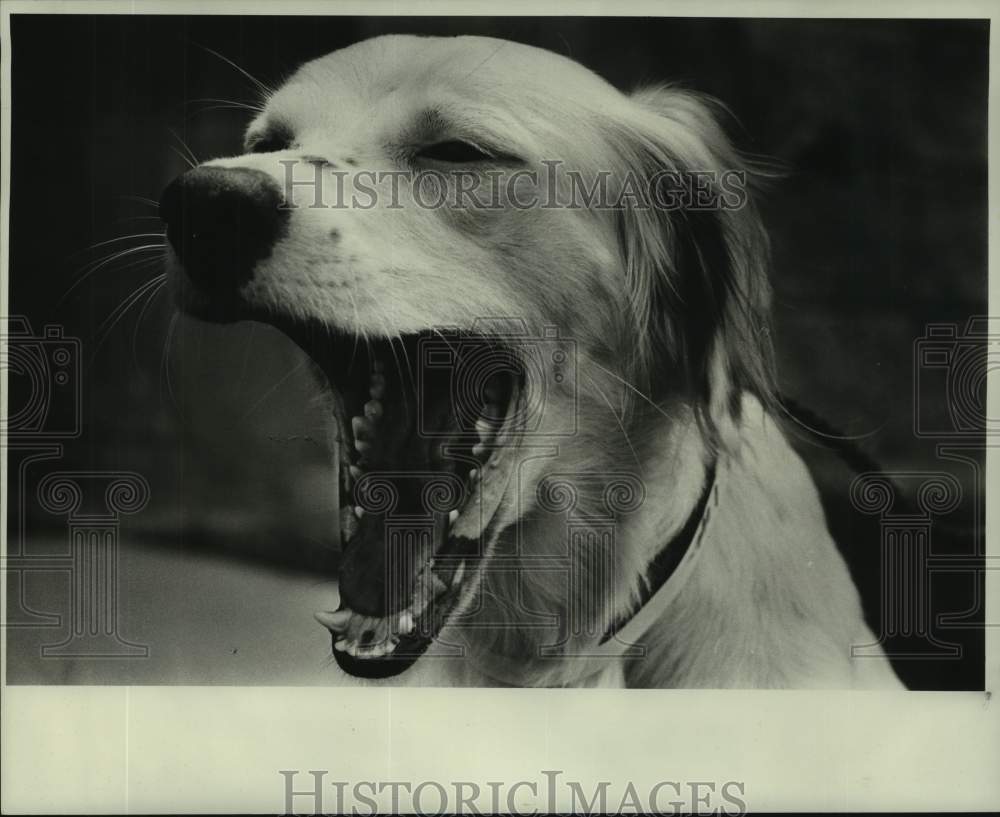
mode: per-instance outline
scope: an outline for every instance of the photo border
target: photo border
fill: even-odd
[[[664,780],[745,781],[745,801],[751,811],[988,810],[1000,802],[1000,713],[991,696],[1000,677],[1000,627],[986,629],[986,692],[890,692],[626,690],[535,690],[363,688],[143,687],[3,687],[0,708],[2,723],[2,805],[4,813],[125,812],[283,813],[283,769],[326,769],[337,780],[540,781],[542,769],[556,769],[585,785],[608,779],[621,791],[629,780],[640,789]],[[506,2],[500,15],[491,3],[438,1],[407,5],[406,14],[511,16],[572,15],[739,17],[997,18],[996,8],[985,2],[715,2],[629,3]],[[5,2],[2,8],[2,143],[0,314],[8,313],[11,14],[19,13],[310,14],[394,15],[402,8],[395,2],[288,2],[181,0],[174,2]],[[998,128],[997,55],[990,53],[989,157],[995,158]],[[1000,570],[985,570],[986,621],[1000,620]],[[986,503],[987,557],[996,559],[999,503]],[[991,283],[998,267],[997,229],[990,218],[989,266]],[[996,447],[986,447],[986,485],[998,482]],[[989,201],[1000,201],[997,166],[989,162]],[[998,408],[998,381],[988,382],[988,416]],[[1000,316],[1000,297],[992,286],[988,314]],[[7,496],[3,491],[0,524],[6,548]],[[6,613],[6,585],[0,588],[0,608]],[[4,457],[0,481],[8,484]],[[0,674],[7,678],[4,648]],[[5,413],[8,390],[1,383]]]

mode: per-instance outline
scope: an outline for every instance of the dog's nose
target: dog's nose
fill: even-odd
[[[197,167],[179,176],[164,190],[159,207],[160,217],[166,223],[168,240],[178,255],[188,275],[196,285],[210,292],[230,293],[251,278],[255,263],[269,255],[275,243],[287,229],[288,211],[281,208],[283,198],[278,184],[266,173],[248,168]]]

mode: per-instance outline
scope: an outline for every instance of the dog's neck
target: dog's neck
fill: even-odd
[[[642,417],[642,434],[630,434],[630,447],[602,464],[608,481],[619,475],[633,477],[641,484],[642,498],[636,507],[614,519],[613,568],[611,593],[606,597],[607,607],[595,622],[576,622],[585,600],[574,596],[573,577],[568,576],[558,590],[543,578],[535,565],[524,563],[520,584],[503,571],[487,571],[486,599],[516,598],[530,611],[552,615],[572,631],[593,630],[592,636],[564,646],[569,653],[582,649],[588,656],[574,656],[575,661],[511,660],[511,656],[540,655],[560,637],[541,627],[518,630],[516,615],[507,626],[495,630],[493,646],[477,662],[481,670],[495,680],[520,685],[556,685],[585,683],[586,677],[613,663],[613,649],[599,646],[609,626],[630,616],[647,600],[649,566],[664,549],[680,543],[676,539],[699,509],[709,468],[716,458],[692,412],[674,407],[661,407]],[[508,528],[501,537],[500,551],[514,552],[517,541],[523,541],[526,555],[558,560],[568,549],[573,560],[584,558],[584,553],[573,553],[573,540],[601,550],[607,528],[585,532],[580,520],[606,513],[598,492],[591,505],[578,509],[575,521],[560,514],[536,513]],[[568,445],[555,466],[561,472],[580,473],[581,469],[572,466],[574,445]],[[593,451],[595,442],[579,441],[580,449]],[[593,567],[574,562],[574,567],[585,572]],[[674,576],[665,580],[672,593]]]
[[[607,465],[609,471],[628,472],[640,477],[646,493],[639,507],[615,520],[614,591],[609,598],[613,608],[600,623],[575,620],[586,594],[566,595],[566,572],[561,583],[551,579],[568,552],[587,578],[602,553],[604,530],[568,532],[565,515],[533,513],[503,533],[509,556],[519,540],[524,546],[521,571],[488,571],[483,592],[484,610],[505,624],[474,630],[493,639],[467,641],[472,659],[461,664],[497,683],[534,686],[794,686],[798,685],[851,686],[853,670],[845,646],[869,635],[854,631],[861,620],[857,599],[845,566],[825,528],[822,509],[807,471],[756,398],[746,397],[740,419],[723,431],[717,450],[710,446],[698,423],[668,411],[662,422],[648,423],[645,437],[632,436],[632,450]],[[718,475],[712,508],[692,567],[670,577],[637,641],[644,653],[637,659],[601,649],[600,640],[615,617],[628,614],[639,601],[650,564],[697,512],[709,465],[716,456]],[[557,566],[547,571],[526,560],[538,557]],[[499,599],[516,599],[505,611],[489,603]]]
[[[602,644],[616,644],[623,654],[631,648],[632,643],[640,638],[677,596],[697,561],[699,547],[710,519],[710,511],[718,497],[718,459],[714,457],[707,469],[701,493],[695,506],[679,531],[664,542],[650,561],[637,591],[639,599],[626,614],[618,614],[605,634]]]
[[[645,499],[637,512],[621,519],[619,531],[628,564],[623,564],[632,582],[630,600],[634,605],[636,593],[649,566],[669,543],[679,534],[695,512],[705,485],[710,464],[718,460],[693,416],[681,414],[682,420],[659,413],[650,417],[647,433],[641,437],[633,436],[633,447],[636,453],[639,477],[645,487]]]
[[[623,682],[630,686],[723,687],[852,686],[851,643],[866,643],[858,598],[844,562],[828,533],[820,500],[806,466],[787,442],[780,428],[754,396],[743,395],[740,416],[721,431],[716,488],[717,493],[692,570],[686,572],[641,639],[646,656],[624,666]],[[672,479],[684,502],[673,500],[668,511],[658,512],[655,500],[647,497],[648,512],[632,521],[629,544],[643,549],[644,558],[654,558],[657,538],[648,536],[661,524],[676,530],[695,506],[704,472],[705,453],[695,429],[681,435],[673,450],[679,469]],[[669,486],[669,459],[648,486]]]

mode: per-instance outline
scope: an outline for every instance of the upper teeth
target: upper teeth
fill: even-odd
[[[383,362],[375,360],[372,364],[369,393],[371,399],[364,404],[362,416],[351,417],[351,428],[354,439],[354,448],[358,455],[358,462],[348,467],[345,479],[348,488],[363,477],[378,439],[378,426],[384,414],[383,399],[386,392],[386,381]],[[496,443],[502,424],[501,385],[492,381],[485,389],[486,400],[475,423],[478,440],[471,450],[473,455],[484,462]],[[474,484],[480,477],[479,469],[473,468],[468,473],[468,481]],[[454,524],[460,512],[457,508],[450,511],[448,517],[449,524]],[[359,520],[365,511],[359,506],[354,506],[354,516]]]
[[[367,417],[356,416],[352,418],[352,429],[356,441],[362,439],[369,439],[373,436],[375,429],[373,421]]]

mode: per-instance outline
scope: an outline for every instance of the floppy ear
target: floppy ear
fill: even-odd
[[[646,384],[647,394],[658,400],[680,393],[691,400],[704,424],[713,430],[724,414],[738,414],[740,392],[749,390],[768,404],[772,393],[773,359],[769,333],[768,241],[753,202],[750,168],[733,148],[711,112],[707,99],[664,86],[633,93],[633,117],[619,126],[615,139],[627,173],[633,176],[647,196],[645,203],[626,196],[618,213],[621,248],[625,262],[632,308],[641,330],[633,377]]]

